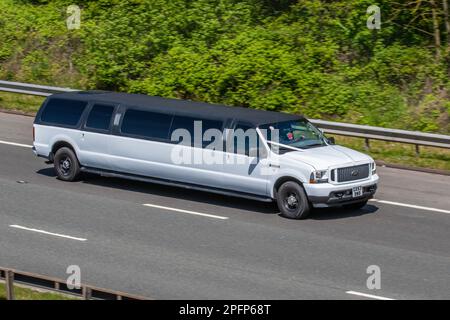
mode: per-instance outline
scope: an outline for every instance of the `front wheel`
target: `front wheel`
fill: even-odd
[[[76,180],[80,172],[80,168],[78,160],[73,150],[66,147],[58,149],[55,155],[54,160],[54,165],[56,173],[59,179],[65,181],[72,181]]]
[[[280,186],[277,192],[277,201],[278,207],[281,211],[281,215],[293,219],[305,219],[309,215],[311,210],[310,205],[308,199],[304,190],[298,183],[291,181],[287,181]]]

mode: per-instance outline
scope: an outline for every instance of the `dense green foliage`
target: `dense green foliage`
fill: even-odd
[[[99,0],[95,1],[37,0],[0,0],[0,78],[11,80],[85,88],[109,89],[227,104],[305,114],[311,117],[390,127],[448,133],[450,109],[450,51],[446,41],[445,17],[439,0],[422,0],[420,6],[403,5],[392,1],[352,0],[327,1],[323,0],[283,1],[255,0]],[[76,3],[82,8],[80,30],[68,30],[66,26],[67,6]],[[380,30],[369,30],[366,25],[368,7],[373,4],[380,5],[382,24]],[[437,22],[442,43],[436,45],[436,31],[433,22]],[[436,19],[430,19],[431,9],[436,9]]]

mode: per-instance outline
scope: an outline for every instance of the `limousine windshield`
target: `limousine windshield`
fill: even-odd
[[[278,146],[281,152],[283,146],[284,146],[302,149],[306,149],[314,147],[318,147],[327,145],[326,140],[321,131],[314,126],[308,121],[304,119],[299,119],[299,120],[279,122],[261,126],[259,127],[267,132],[267,139],[269,143],[274,142]],[[275,130],[278,130],[278,137],[274,134]]]

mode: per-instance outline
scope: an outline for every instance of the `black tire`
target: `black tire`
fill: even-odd
[[[311,211],[310,204],[303,188],[297,183],[293,181],[287,181],[278,188],[276,197],[278,206],[282,216],[293,219],[303,219],[307,218]]]
[[[56,151],[54,159],[54,166],[57,176],[60,180],[67,181],[73,181],[77,179],[79,175],[80,171],[80,166],[77,158],[73,150],[66,147],[62,147]]]
[[[344,205],[343,206],[344,208],[352,210],[357,210],[362,208],[367,204],[368,200],[364,200],[362,201],[350,204]]]

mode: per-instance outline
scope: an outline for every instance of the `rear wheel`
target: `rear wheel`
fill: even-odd
[[[55,155],[54,160],[54,165],[56,173],[59,179],[65,181],[72,181],[76,180],[80,172],[80,168],[78,160],[73,150],[64,146],[63,148],[58,149]]]
[[[305,219],[309,215],[311,210],[310,205],[308,199],[304,190],[298,183],[291,181],[287,181],[280,186],[277,192],[277,201],[278,207],[281,211],[281,215],[293,219]]]
[[[362,208],[367,204],[368,200],[363,200],[365,201],[362,201],[350,204],[344,205],[343,206],[344,208],[353,210],[357,210]]]

